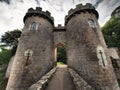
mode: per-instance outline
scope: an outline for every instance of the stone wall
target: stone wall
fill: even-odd
[[[15,57],[15,62],[14,60],[13,66],[8,83],[6,90],[25,90],[30,86],[37,81],[54,66],[53,57],[53,32],[53,26],[50,22],[43,18],[41,18],[37,16],[33,16],[29,18],[28,18],[25,23],[24,29],[23,29],[22,33],[18,47]],[[30,30],[30,26],[32,22],[36,22],[38,25],[38,26],[37,30],[33,31]],[[29,57],[27,55],[26,57],[26,52],[28,52],[28,51],[32,53]]]
[[[70,68],[69,69],[70,75],[72,76],[76,89],[77,90],[96,90],[94,89],[82,78],[81,78],[77,72]]]
[[[115,59],[120,59],[120,57],[118,53],[119,53],[117,48],[108,48],[108,50],[109,56]]]
[[[51,70],[46,74],[36,83],[30,86],[28,90],[45,90],[45,89],[53,76],[56,70],[56,67]]]
[[[64,31],[55,31],[54,34],[54,46],[56,47],[60,45],[61,44],[65,45],[66,44],[65,41],[65,36],[66,32]]]
[[[14,60],[14,56],[12,57],[11,58],[9,62],[6,72],[5,77],[6,78],[8,79],[10,75],[12,68]]]
[[[66,27],[66,40],[68,61],[68,65],[69,67],[74,69],[84,80],[96,90],[119,90],[118,84],[116,79],[109,55],[108,56],[106,45],[102,34],[98,23],[96,15],[92,12],[95,12],[91,10],[84,10],[82,9],[83,12],[75,11],[77,12],[71,13],[74,15],[67,16]],[[92,21],[95,27],[90,26],[89,21],[89,20],[94,20]]]
[[[108,48],[108,52],[111,59],[112,63],[115,73],[115,74],[118,80],[119,78],[120,80],[120,61],[119,50],[116,48]]]

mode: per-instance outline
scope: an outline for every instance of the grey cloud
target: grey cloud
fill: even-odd
[[[40,7],[40,1],[39,0],[35,0],[38,6]]]
[[[96,3],[94,5],[95,8],[97,8],[99,4],[103,2],[103,0],[96,0]]]
[[[0,13],[1,11],[0,18],[1,18],[0,22],[0,26],[2,30],[0,30],[0,33],[9,29],[9,30],[13,30],[17,28],[15,27],[18,27],[18,29],[23,27],[23,23],[22,20],[24,16],[27,11],[27,9],[31,7],[36,8],[34,7],[39,6],[43,8],[43,10],[49,10],[54,18],[55,20],[55,25],[57,25],[59,23],[63,24],[64,22],[64,17],[67,13],[69,9],[74,8],[76,4],[83,3],[83,4],[87,3],[91,3],[96,7],[98,11],[100,16],[99,21],[100,25],[103,25],[107,19],[106,18],[110,17],[111,12],[118,6],[120,5],[120,0],[0,0]],[[2,2],[9,2],[9,4],[6,4]],[[7,22],[8,26],[6,28],[6,24]],[[2,18],[3,16],[4,18],[4,19]],[[8,16],[9,13],[9,18]],[[17,23],[16,25],[14,24]]]
[[[12,0],[0,0],[2,2],[7,2],[5,3],[10,4],[10,1]]]

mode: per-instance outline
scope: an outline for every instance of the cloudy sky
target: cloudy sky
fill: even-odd
[[[120,0],[0,0],[0,36],[4,34],[4,32],[16,29],[22,29],[24,24],[23,22],[23,18],[25,14],[26,13],[28,8],[33,7],[33,8],[38,7],[42,7],[43,11],[47,11],[46,10],[50,11],[52,16],[54,17],[55,21],[55,26],[57,26],[57,24],[61,24],[64,25],[64,19],[65,15],[67,15],[68,10],[72,8],[75,8],[75,5],[81,3],[85,4],[88,3],[92,3],[96,8],[96,9],[99,13],[99,20],[100,26],[103,26],[105,23],[110,17],[111,13],[114,9],[120,5]]]

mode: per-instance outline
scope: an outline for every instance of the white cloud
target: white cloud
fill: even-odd
[[[55,21],[55,25],[60,24],[64,25],[64,18],[66,14],[67,16],[67,12],[72,8],[75,8],[75,5],[81,3],[85,4],[86,3],[92,3],[94,5],[99,1],[98,5],[97,10],[99,13],[99,22],[101,26],[110,18],[111,13],[116,7],[120,5],[120,0],[101,0],[103,1],[97,0],[11,0],[10,4],[7,4],[3,2],[0,2],[0,13],[1,11],[0,18],[0,36],[5,32],[9,30],[13,30],[19,28],[17,29],[22,29],[24,24],[23,23],[23,18],[28,9],[28,8],[32,7],[35,8],[37,6],[41,6],[44,11],[46,10],[50,11],[52,16],[54,17]]]
[[[107,20],[109,20],[109,19],[111,16],[112,11],[117,7],[120,5],[120,0],[105,0],[101,3],[100,3],[97,9],[97,10],[99,13],[99,23],[102,27],[104,25]]]

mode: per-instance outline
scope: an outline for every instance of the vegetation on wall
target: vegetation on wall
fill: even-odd
[[[102,31],[107,45],[109,47],[117,47],[120,51],[120,17],[111,17],[111,19],[107,21],[107,23],[102,27]]]

